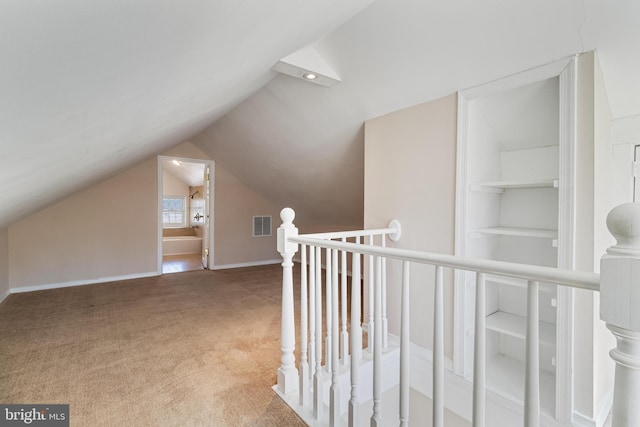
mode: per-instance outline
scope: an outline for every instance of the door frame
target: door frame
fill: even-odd
[[[215,266],[214,261],[214,244],[215,240],[214,223],[215,179],[215,161],[192,158],[162,155],[157,155],[157,162],[158,183],[157,192],[157,219],[158,223],[157,242],[157,269],[158,275],[162,275],[162,246],[163,228],[162,211],[163,189],[163,166],[162,162],[165,160],[176,160],[188,163],[199,163],[205,165],[205,171],[207,166],[209,167],[209,173],[210,189],[208,197],[208,203],[209,211],[205,213],[206,218],[209,222],[209,237],[208,242],[204,242],[209,247],[207,269],[213,270]]]

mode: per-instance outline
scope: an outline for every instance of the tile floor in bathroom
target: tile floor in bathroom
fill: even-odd
[[[201,254],[187,254],[185,255],[175,255],[163,256],[162,273],[164,274],[197,270],[203,270]]]

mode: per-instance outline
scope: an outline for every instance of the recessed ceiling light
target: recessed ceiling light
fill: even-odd
[[[181,161],[173,159],[175,160],[171,161],[176,165],[179,166],[183,163]]]
[[[292,53],[278,61],[272,68],[273,70],[298,79],[301,79],[313,84],[325,87],[330,87],[342,81],[336,73],[316,50],[313,46],[308,46]]]

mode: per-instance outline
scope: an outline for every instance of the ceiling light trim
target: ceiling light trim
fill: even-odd
[[[284,74],[326,87],[330,87],[340,82],[341,80],[337,73],[333,70],[319,53],[311,45],[293,53],[280,60],[274,65],[272,69]]]

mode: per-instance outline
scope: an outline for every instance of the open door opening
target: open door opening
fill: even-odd
[[[210,250],[209,246],[211,229],[210,200],[211,191],[210,178],[210,165],[205,165],[204,171],[203,184],[205,194],[204,197],[204,207],[203,230],[203,237],[201,251],[201,256],[202,264],[204,269],[209,269],[210,260],[209,257]]]
[[[213,187],[211,181],[214,163],[210,161],[194,159],[158,156],[158,216],[159,220],[158,233],[158,273],[163,274],[205,269],[211,269],[213,265],[213,253],[212,210]]]

